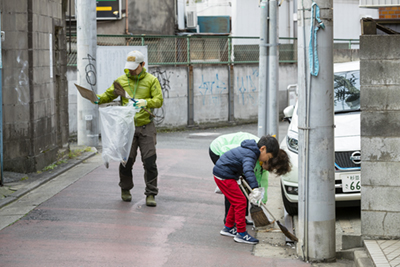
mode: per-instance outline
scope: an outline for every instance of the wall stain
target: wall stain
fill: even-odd
[[[16,60],[18,63],[22,65],[20,72],[18,76],[18,80],[17,87],[13,87],[16,92],[18,96],[18,102],[22,105],[28,105],[30,100],[29,99],[29,78],[27,74],[26,74],[28,70],[28,61],[22,61],[19,54]],[[9,80],[12,77],[6,77],[5,81]]]

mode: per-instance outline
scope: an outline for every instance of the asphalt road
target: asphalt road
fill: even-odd
[[[0,217],[3,222],[14,221],[17,215],[22,218],[9,226],[0,228],[0,266],[196,266],[312,266],[297,259],[293,254],[293,249],[283,245],[275,245],[263,235],[260,244],[256,246],[235,243],[232,238],[221,236],[219,232],[223,226],[223,196],[214,193],[215,185],[212,176],[212,163],[208,155],[208,146],[215,137],[221,134],[242,131],[257,134],[257,126],[253,124],[233,127],[166,133],[159,133],[157,149],[159,174],[159,194],[156,198],[158,207],[153,208],[145,206],[143,171],[139,158],[133,169],[135,187],[131,192],[134,199],[129,203],[121,201],[118,183],[118,163],[112,163],[107,170],[102,163],[101,156],[97,155],[0,210]],[[272,196],[279,196],[279,182],[271,179],[270,188],[276,192],[271,194],[271,204],[275,202],[274,214],[279,217],[284,213],[279,199]],[[285,131],[285,125],[280,128],[282,138]],[[250,225],[247,230],[252,234],[256,234]],[[281,234],[271,238],[276,240],[283,238]],[[336,266],[348,266],[344,263]]]

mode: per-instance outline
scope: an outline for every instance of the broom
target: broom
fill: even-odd
[[[290,240],[298,242],[298,238],[293,234],[283,225],[278,221],[280,220],[276,220],[272,214],[267,208],[265,204],[261,201],[261,204],[264,208],[269,214],[277,224],[286,237],[288,237]],[[248,184],[244,179],[242,179],[242,183],[247,187],[247,189],[251,190],[251,188]],[[246,191],[246,196],[248,197],[247,193]],[[259,207],[260,209],[262,208],[260,207]],[[265,217],[265,214],[264,215]]]
[[[250,210],[250,214],[253,221],[255,227],[261,227],[269,225],[271,223],[266,215],[262,209],[262,208],[253,204],[251,204]],[[240,187],[248,200],[249,200],[249,196],[248,193],[244,187],[240,184],[239,185]]]

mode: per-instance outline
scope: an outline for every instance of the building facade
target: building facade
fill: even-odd
[[[68,141],[68,97],[66,71],[65,13],[67,1],[61,0],[44,0],[34,1],[16,0],[12,1],[2,0],[0,3],[2,32],[3,30],[6,38],[2,43],[2,53],[3,73],[2,82],[3,104],[3,142],[4,170],[25,173],[38,171],[55,161],[58,152]]]

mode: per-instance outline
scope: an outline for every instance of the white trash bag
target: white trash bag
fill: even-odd
[[[99,109],[101,124],[102,155],[103,160],[107,169],[111,160],[119,162],[125,165],[129,158],[129,156],[135,131],[134,117],[137,111],[131,101],[125,106],[111,106]]]

